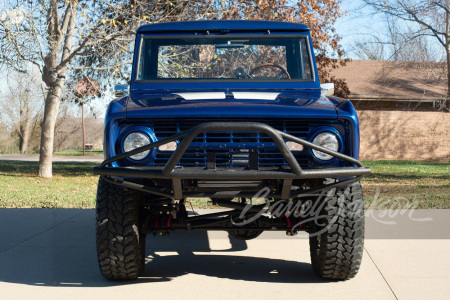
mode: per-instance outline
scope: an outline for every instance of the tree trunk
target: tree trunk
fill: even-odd
[[[447,110],[447,111],[450,110],[450,43],[448,40],[446,48],[447,62],[447,77],[448,85],[447,96],[443,104],[443,108]]]
[[[64,62],[69,56],[72,50],[72,40],[75,27],[76,11],[76,4],[74,7],[70,1],[63,19],[63,24],[53,48],[45,60],[43,79],[49,89],[45,102],[44,117],[41,135],[39,170],[39,177],[52,178],[52,161],[55,127],[64,86],[67,69],[67,65],[58,65],[63,68],[58,72],[56,67],[58,59],[60,59],[60,63]],[[55,13],[51,16],[55,21],[49,23],[49,31],[53,32],[53,24],[58,24],[58,17]],[[52,4],[56,5],[56,1]],[[63,39],[64,43],[62,44]]]
[[[30,137],[31,133],[31,114],[29,104],[30,98],[26,90],[24,95],[21,96],[19,124],[19,143],[20,153],[23,154],[27,151]]]
[[[83,99],[81,104],[82,110],[82,142],[83,152],[83,156],[85,156],[85,127],[84,110],[84,99]]]
[[[29,119],[27,119],[23,125],[20,130],[22,134],[20,136],[20,152],[21,154],[25,154],[26,153],[28,149],[29,141],[31,133],[31,120]]]
[[[445,14],[446,20],[445,40],[446,44],[445,44],[447,59],[447,77],[448,85],[447,96],[443,104],[443,108],[447,110],[448,111],[450,111],[450,40],[449,36],[450,32],[450,12],[449,14],[450,8],[450,0],[447,0],[446,3],[446,16]]]
[[[53,87],[51,87],[46,99],[45,103],[44,118],[42,128],[40,149],[39,172],[40,177],[48,178],[52,178],[52,161],[54,138],[54,132],[60,104],[60,101],[63,90],[65,78],[58,78],[55,82]]]

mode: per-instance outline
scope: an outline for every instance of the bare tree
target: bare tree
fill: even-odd
[[[52,0],[41,0],[39,1],[18,1],[14,4],[8,2],[0,14],[0,61],[20,72],[24,72],[25,63],[31,63],[38,67],[42,74],[42,78],[47,87],[41,137],[39,176],[48,178],[52,177],[52,159],[54,132],[60,104],[66,78],[70,69],[81,70],[85,69],[94,70],[117,70],[121,66],[129,63],[118,58],[111,59],[127,49],[134,33],[134,29],[143,22],[171,20],[169,16],[183,18],[192,11],[189,1],[157,1],[149,3],[145,1],[98,1],[68,0],[64,1]],[[128,12],[125,18],[123,12]],[[91,64],[87,62],[93,60]]]
[[[447,68],[447,77],[448,85],[446,106],[449,107],[450,91],[450,40],[449,36],[450,32],[450,0],[389,0],[385,1],[371,0],[363,0],[367,5],[371,7],[377,12],[394,17],[401,20],[417,25],[413,32],[408,36],[411,40],[425,36],[434,38],[444,49],[446,54]]]
[[[10,133],[19,140],[19,151],[23,154],[29,151],[30,139],[39,126],[43,105],[42,99],[43,95],[42,84],[39,77],[36,77],[37,74],[33,73],[33,68],[30,68],[27,73],[10,72],[6,78],[8,89],[7,93],[0,92],[0,97],[6,100],[0,103],[1,114],[3,114],[9,125]]]
[[[83,147],[81,132],[82,130],[80,118],[80,106],[68,100],[61,102],[61,107],[55,127],[55,151],[74,150],[81,150]],[[90,129],[86,132],[86,142],[89,144],[96,144],[96,146],[102,143],[103,135],[103,120],[96,119],[95,116],[98,112],[91,106],[86,112],[86,117],[85,119],[86,127]]]
[[[430,43],[430,37],[422,35],[417,35],[417,29],[412,24],[404,23],[400,24],[401,20],[390,15],[386,15],[381,20],[383,24],[379,27],[378,31],[372,32],[369,37],[355,39],[353,43],[352,51],[359,59],[396,61],[409,62],[440,62],[443,57],[443,51],[439,50],[436,44]]]
[[[384,60],[385,56],[385,46],[383,41],[379,37],[375,36],[371,38],[360,38],[354,40],[353,53],[359,58],[365,60]]]

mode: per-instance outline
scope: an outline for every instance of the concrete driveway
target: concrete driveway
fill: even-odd
[[[144,277],[132,282],[110,282],[102,278],[98,269],[95,249],[94,210],[24,209],[0,209],[0,299],[221,299],[406,299],[450,299],[450,242],[447,231],[450,231],[449,211],[425,211],[421,217],[435,213],[433,225],[428,225],[428,230],[437,229],[442,233],[442,226],[448,226],[440,236],[435,234],[435,239],[394,239],[387,230],[371,217],[366,219],[368,238],[365,242],[365,251],[360,272],[355,278],[344,282],[328,282],[320,279],[312,272],[306,235],[288,237],[279,232],[266,232],[256,240],[242,241],[231,238],[224,232],[201,232],[172,234],[170,238],[148,236],[147,241],[147,261]],[[386,232],[383,239],[375,239],[377,229]]]

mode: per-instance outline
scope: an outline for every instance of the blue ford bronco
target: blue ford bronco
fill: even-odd
[[[104,135],[104,162],[93,171],[100,176],[97,195],[96,216],[97,251],[100,268],[104,277],[113,280],[135,279],[144,271],[146,234],[169,236],[173,231],[225,230],[234,238],[245,240],[255,238],[265,230],[282,231],[291,236],[302,230],[309,235],[312,267],[320,277],[330,280],[342,280],[354,277],[358,271],[363,251],[364,211],[360,178],[371,171],[359,162],[359,128],[357,115],[351,103],[347,100],[327,95],[319,81],[309,28],[303,24],[262,21],[195,21],[144,25],[137,29],[133,65],[129,87],[116,86],[116,99],[111,102],[106,113]],[[187,198],[209,198],[214,205],[227,208],[215,213],[196,215],[189,214],[186,208]]]

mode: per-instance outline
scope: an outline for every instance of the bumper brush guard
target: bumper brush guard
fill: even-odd
[[[283,185],[281,193],[274,191],[268,197],[287,199],[291,199],[304,194],[309,194],[347,185],[359,181],[361,177],[371,173],[370,168],[365,167],[356,159],[338,152],[332,151],[281,131],[262,123],[238,122],[208,122],[196,126],[191,129],[172,136],[115,156],[103,161],[101,165],[93,169],[94,174],[99,175],[105,180],[114,184],[173,199],[178,200],[188,197],[232,198],[237,197],[250,198],[255,195],[247,192],[230,191],[197,193],[193,192],[182,192],[181,179],[216,180],[255,180],[274,179],[283,180]],[[290,169],[271,169],[259,170],[253,162],[250,154],[249,161],[250,168],[216,168],[214,159],[208,159],[207,168],[198,167],[176,168],[179,161],[195,137],[206,131],[258,131],[267,135],[273,140],[287,163]],[[356,165],[356,167],[329,168],[319,169],[302,169],[283,139],[320,151]],[[108,167],[109,164],[128,157],[154,148],[178,139],[182,139],[179,145],[163,168],[155,167]],[[305,190],[299,190],[291,191],[292,181],[296,179],[331,178],[339,177],[354,177],[338,182],[324,185]],[[110,178],[111,176],[131,178],[164,179],[172,179],[173,193],[168,193],[162,190],[128,181]]]

